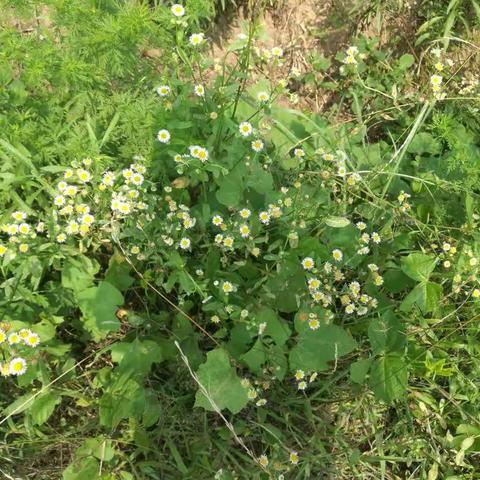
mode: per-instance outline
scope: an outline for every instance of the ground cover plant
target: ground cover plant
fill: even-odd
[[[391,18],[391,2],[331,3],[328,22],[348,23],[349,35],[327,53],[314,48],[301,53],[308,61],[299,68],[297,48],[266,34],[270,9],[289,9],[288,2],[248,2],[237,33],[214,47],[219,15],[231,19],[241,6],[232,1],[192,0],[184,3],[128,1],[5,1],[1,1],[0,60],[0,200],[0,383],[0,474],[7,479],[324,479],[478,479],[480,442],[478,326],[480,298],[478,64],[479,47],[474,18],[466,24],[460,19],[477,4],[420,5],[412,30],[402,39],[368,31],[374,14],[377,26]],[[301,107],[311,91],[327,98],[321,111]],[[396,11],[411,15],[411,6],[399,4]],[[349,20],[342,19],[338,9],[351,11]]]

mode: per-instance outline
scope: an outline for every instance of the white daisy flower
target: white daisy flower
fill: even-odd
[[[156,92],[159,96],[163,97],[167,96],[171,93],[171,89],[169,86],[165,85],[162,85],[156,88]]]
[[[18,376],[22,375],[26,372],[27,366],[25,359],[18,357],[12,359],[9,363],[9,370],[11,375]]]
[[[332,252],[332,256],[334,259],[334,260],[338,262],[342,260],[343,258],[343,252],[339,249],[334,249]]]
[[[169,131],[165,129],[161,129],[157,134],[157,138],[161,143],[168,144],[170,140],[171,136]]]
[[[194,91],[195,95],[200,96],[198,97],[203,97],[205,94],[205,90],[204,86],[199,84],[194,87]]]
[[[261,103],[263,103],[268,102],[269,98],[270,98],[268,93],[264,91],[262,91],[257,94],[257,100]]]
[[[250,136],[253,132],[253,128],[251,124],[248,122],[241,122],[239,126],[239,131],[242,136],[246,137]]]
[[[185,15],[185,10],[183,6],[179,4],[175,4],[171,6],[171,11],[175,17],[181,17]]]
[[[303,268],[306,270],[311,270],[314,268],[315,264],[314,260],[310,257],[307,257],[303,259],[301,263]]]
[[[194,33],[196,34],[192,34],[189,38],[189,43],[194,46],[197,46],[204,42],[204,34],[202,33]]]
[[[271,50],[272,57],[273,56],[279,58],[283,56],[283,49],[279,47],[273,47]]]
[[[254,151],[258,153],[264,149],[264,144],[262,140],[257,139],[257,140],[252,141],[251,146]]]
[[[189,249],[191,245],[191,241],[189,238],[185,237],[181,239],[179,243],[179,247],[184,250],[185,250]]]

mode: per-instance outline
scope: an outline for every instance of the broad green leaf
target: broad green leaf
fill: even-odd
[[[415,60],[414,56],[410,54],[404,54],[399,58],[398,63],[400,69],[405,70],[412,66],[414,64]]]
[[[274,374],[275,378],[281,381],[284,379],[288,371],[288,359],[286,354],[289,350],[285,347],[281,347],[276,345],[269,345],[267,352],[267,363],[271,368]]]
[[[34,424],[41,425],[45,423],[54,411],[56,406],[61,402],[61,396],[53,392],[49,392],[36,398],[31,406],[29,411],[32,418]]]
[[[104,281],[98,284],[98,286],[92,287],[82,291],[77,294],[77,300],[83,315],[83,319],[86,329],[90,331],[97,340],[103,338],[110,332],[114,332],[118,331],[120,327],[120,323],[116,316],[116,312],[119,306],[123,304],[123,297],[119,290],[108,282]]]
[[[129,371],[134,374],[145,375],[149,372],[153,363],[157,363],[162,361],[162,351],[160,346],[153,340],[144,340],[142,341],[137,338],[130,343],[126,342],[115,343],[111,348],[112,361],[119,364],[119,369],[122,371]]]
[[[3,411],[3,415],[5,416],[19,414],[31,407],[33,403],[34,399],[33,398],[33,394],[29,393],[19,397],[13,402],[6,407]]]
[[[62,275],[61,282],[63,287],[68,288],[77,293],[89,287],[93,284],[95,275],[99,272],[99,265],[95,262],[84,256],[78,256],[74,258],[70,257],[65,263],[62,270]]]
[[[271,309],[267,308],[263,308],[254,316],[259,324],[266,323],[266,327],[263,333],[264,336],[270,336],[278,346],[284,345],[289,338],[291,334],[291,330],[288,325],[286,321],[282,319]]]
[[[98,460],[109,461],[113,459],[115,455],[115,450],[113,447],[113,442],[107,438],[101,437],[94,438],[90,438],[85,441],[82,446],[78,448],[75,454],[77,458],[92,456],[98,459]]]
[[[441,149],[441,145],[435,137],[429,133],[425,132],[420,132],[415,135],[412,141],[409,145],[407,150],[409,153],[413,153],[421,155],[426,153],[430,154],[435,155],[439,153]]]
[[[245,324],[235,324],[230,330],[230,339],[226,346],[229,354],[235,359],[239,360],[242,354],[246,353],[250,345],[253,338],[253,333],[247,328]]]
[[[123,418],[141,418],[145,408],[145,388],[133,379],[129,378],[131,374],[127,373],[122,375],[116,375],[114,380],[99,401],[99,410],[100,424],[108,428],[115,428]]]
[[[381,318],[372,321],[368,328],[368,334],[372,351],[375,354],[396,351],[402,352],[405,344],[405,333],[399,320],[392,311],[388,311],[383,314]]]
[[[261,340],[257,338],[257,340],[249,351],[242,355],[241,354],[240,360],[246,364],[252,373],[260,374],[262,365],[266,362],[266,350]]]
[[[249,173],[247,181],[247,186],[252,188],[257,192],[261,194],[265,194],[273,190],[273,180],[272,175],[260,166],[256,165]]]
[[[296,346],[291,350],[289,359],[291,370],[301,369],[308,371],[325,371],[332,367],[329,363],[353,351],[356,347],[356,342],[347,331],[335,325],[321,325],[319,329],[314,331],[311,330],[302,332],[299,336]]]
[[[439,307],[439,301],[442,295],[442,286],[436,283],[430,282],[421,282],[409,293],[400,306],[400,310],[407,312],[411,310],[414,304],[416,304],[424,314],[434,311]]]
[[[409,277],[400,269],[391,269],[386,271],[383,275],[384,279],[384,288],[390,293],[396,294],[415,286],[415,282]]]
[[[401,268],[404,273],[411,278],[415,280],[420,282],[428,280],[436,265],[437,261],[434,257],[421,253],[417,252],[409,255],[401,259]]]
[[[145,407],[143,412],[141,421],[144,428],[148,428],[156,423],[160,417],[162,413],[162,403],[159,398],[157,391],[152,389],[145,389]]]
[[[239,163],[236,167],[218,181],[219,187],[216,193],[217,200],[223,205],[230,207],[237,206],[243,197],[244,187],[244,181],[243,177],[245,172],[245,168],[243,164]]]
[[[237,413],[243,409],[248,403],[247,390],[242,386],[240,378],[238,377],[234,368],[230,365],[230,361],[226,352],[220,348],[210,351],[207,355],[207,361],[200,366],[197,372],[198,379],[205,389],[210,399],[212,399],[220,410],[227,409],[233,413]],[[215,411],[211,403],[199,389],[196,395],[195,406],[202,407],[208,411]]]
[[[387,354],[376,359],[371,367],[370,374],[370,386],[377,397],[387,402],[391,402],[401,398],[405,395],[408,377],[408,373],[406,365],[402,357],[397,354]]]
[[[130,275],[131,269],[130,265],[126,262],[125,258],[117,252],[110,258],[108,270],[105,275],[105,280],[115,287],[122,291],[126,290],[134,283],[134,278]]]
[[[86,458],[82,458],[73,462],[64,470],[62,475],[64,480],[80,480],[93,479],[98,478],[99,466],[99,461],[92,457],[88,457]]]
[[[365,380],[367,374],[370,368],[372,361],[370,357],[365,359],[360,359],[350,365],[350,377],[351,381],[355,383],[362,384]]]

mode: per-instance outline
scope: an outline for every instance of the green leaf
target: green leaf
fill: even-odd
[[[350,377],[351,381],[355,383],[362,384],[365,380],[365,378],[370,368],[372,361],[371,357],[366,359],[360,359],[350,365]]]
[[[401,261],[402,265],[401,266],[402,271],[408,276],[413,279],[420,282],[428,280],[436,265],[437,260],[431,256],[421,253],[416,252],[402,258]]]
[[[140,340],[137,338],[130,343],[126,342],[121,342],[114,344],[111,348],[112,361],[119,364],[119,370],[123,372],[128,371],[143,376],[149,372],[153,363],[159,363],[163,359],[161,347],[154,340]]]
[[[439,302],[443,292],[442,286],[436,283],[430,282],[421,282],[409,293],[400,306],[400,310],[407,312],[411,310],[414,304],[416,304],[424,314],[435,311],[439,306]]]
[[[246,364],[252,373],[260,374],[262,365],[266,362],[266,353],[265,348],[263,344],[259,338],[257,340],[249,351],[242,355],[241,354],[240,360]]]
[[[134,278],[130,276],[131,268],[123,256],[116,252],[110,259],[108,269],[105,275],[105,280],[115,287],[122,291],[126,290],[134,283]]]
[[[243,164],[238,164],[235,168],[230,171],[227,175],[218,180],[219,188],[216,193],[217,200],[223,205],[230,207],[237,206],[243,197],[244,185],[243,177],[245,168]]]
[[[209,352],[207,355],[207,361],[200,366],[197,373],[198,378],[210,397],[215,403],[220,410],[227,409],[233,413],[237,413],[243,409],[248,403],[247,390],[242,386],[240,378],[237,375],[235,369],[231,367],[229,357],[223,349],[219,348]],[[199,389],[196,395],[195,406],[202,407],[208,411],[215,411],[211,403]]]
[[[116,372],[114,379],[98,402],[99,406],[99,410],[100,424],[108,428],[115,428],[123,418],[141,418],[145,408],[145,388],[132,378],[129,372],[123,374]]]
[[[78,480],[93,479],[98,478],[99,467],[99,463],[96,459],[92,457],[84,458],[75,461],[71,464],[64,470],[62,475],[64,480]]]
[[[396,294],[408,289],[415,287],[415,282],[411,278],[404,274],[401,270],[397,269],[391,269],[386,271],[383,275],[384,279],[384,288],[390,293]]]
[[[371,322],[368,328],[368,334],[371,346],[372,352],[376,354],[395,351],[402,351],[405,344],[405,333],[398,318],[391,311],[387,311],[381,318]]]
[[[56,406],[61,402],[61,396],[53,392],[49,392],[36,398],[29,411],[32,418],[34,424],[41,425],[45,423],[54,411]]]
[[[255,316],[256,320],[260,323],[265,323],[267,324],[263,334],[265,336],[270,336],[278,346],[284,345],[289,338],[291,334],[291,330],[285,320],[279,318],[279,317],[272,309],[266,308],[262,308]]]
[[[61,284],[65,288],[70,289],[77,293],[89,287],[93,284],[95,275],[99,272],[99,265],[95,262],[84,256],[78,256],[74,258],[71,257],[66,260],[62,270]]]
[[[324,220],[327,225],[334,228],[343,228],[349,225],[351,223],[350,222],[347,218],[343,217],[335,216],[329,216]]]
[[[402,398],[406,390],[408,378],[408,373],[406,365],[402,357],[397,354],[387,354],[376,359],[372,365],[370,372],[370,385],[376,396],[384,401],[389,402]]]
[[[330,368],[329,362],[349,353],[356,348],[356,342],[346,330],[334,325],[323,325],[317,330],[313,331],[311,330],[303,332],[299,335],[297,345],[291,350],[289,360],[291,370],[301,369],[308,371],[324,371]]]
[[[247,185],[257,192],[261,194],[265,194],[273,190],[273,180],[272,175],[260,166],[254,166],[248,176]]]
[[[104,281],[98,284],[98,286],[92,287],[82,291],[77,294],[77,301],[84,317],[83,319],[86,329],[92,333],[96,339],[105,338],[106,334],[113,331],[114,332],[118,331],[120,327],[120,323],[116,316],[116,312],[119,306],[123,304],[124,300],[120,291],[108,282]]]
[[[85,441],[82,446],[78,448],[74,455],[78,458],[92,456],[98,459],[98,460],[109,461],[113,459],[115,455],[115,450],[113,447],[113,442],[110,440],[103,437],[98,437],[94,438],[90,438]]]
[[[404,54],[399,58],[398,62],[399,66],[402,70],[406,70],[407,69],[414,64],[415,60],[414,56],[410,54]]]
[[[3,415],[6,416],[19,414],[31,407],[33,403],[33,394],[29,393],[19,397],[13,402],[6,407],[3,411]]]
[[[425,154],[430,154],[435,155],[439,153],[441,149],[441,145],[439,141],[432,135],[426,132],[418,132],[415,136],[412,141],[409,145],[407,150],[408,152],[420,155]]]

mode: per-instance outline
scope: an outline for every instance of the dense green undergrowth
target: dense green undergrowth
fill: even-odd
[[[480,294],[478,221],[479,137],[477,86],[469,71],[479,47],[455,37],[449,46],[417,32],[417,49],[397,56],[395,48],[359,33],[332,58],[315,55],[307,73],[293,70],[282,79],[290,52],[280,44],[267,48],[260,37],[261,5],[253,6],[247,30],[228,45],[223,58],[212,59],[208,33],[214,14],[232,4],[200,0],[175,5],[151,2],[50,2],[2,2],[0,71],[1,177],[0,292],[1,410],[0,472],[5,478],[122,479],[302,479],[306,478],[477,479],[480,438],[478,328]],[[330,109],[320,114],[286,107],[293,79],[333,95]]]

